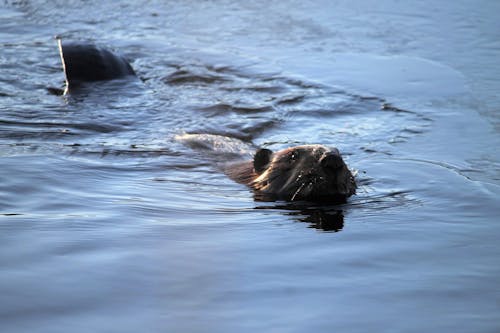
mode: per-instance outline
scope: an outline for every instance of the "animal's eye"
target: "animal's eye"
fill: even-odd
[[[292,162],[296,162],[294,161],[298,160],[299,154],[298,156],[298,152],[294,151],[295,152],[291,152],[290,155],[290,161]]]

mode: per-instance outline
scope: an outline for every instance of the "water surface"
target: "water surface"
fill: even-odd
[[[494,1],[408,4],[390,0],[372,2],[290,1],[275,3],[230,1],[142,1],[111,3],[80,1],[6,1],[0,8],[0,245],[0,329],[6,332],[252,332],[370,332],[497,332],[500,328],[499,248],[499,136],[500,40],[499,5]],[[247,144],[277,149],[299,144],[317,143],[339,147],[350,167],[358,171],[359,193],[343,205],[257,201],[250,190],[229,180],[217,167],[217,156],[195,150],[174,139],[182,133],[209,133],[235,138]],[[62,87],[63,76],[54,35],[70,41],[91,41],[111,48],[129,58],[140,79],[99,84],[72,96],[49,95],[47,87]]]

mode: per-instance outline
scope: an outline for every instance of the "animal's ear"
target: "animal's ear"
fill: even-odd
[[[253,164],[255,172],[258,174],[262,173],[266,168],[270,161],[273,153],[271,150],[263,148],[264,149],[258,149],[255,154],[254,157]]]

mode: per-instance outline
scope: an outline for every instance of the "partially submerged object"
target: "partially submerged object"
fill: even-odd
[[[110,80],[131,76],[135,76],[134,70],[125,58],[110,51],[108,49],[102,48],[90,43],[63,43],[61,39],[57,39],[59,51],[63,67],[66,85],[63,92],[65,95],[85,83]],[[54,93],[57,89],[49,89]]]
[[[255,153],[251,155],[250,151],[255,151],[255,147],[237,139],[221,135],[205,134],[184,134],[176,136],[177,140],[197,150],[208,152],[210,157],[214,158],[216,162],[230,178],[239,183],[247,185],[254,190],[256,200],[271,201],[277,200],[294,201],[318,201],[334,203],[341,203],[346,202],[347,198],[355,194],[357,186],[354,175],[344,161],[338,149],[317,144],[294,146],[275,152],[265,148],[257,149]],[[253,156],[252,160],[240,161]]]

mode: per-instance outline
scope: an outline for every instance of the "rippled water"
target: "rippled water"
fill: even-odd
[[[409,4],[388,0],[373,3],[344,1],[290,2],[148,1],[109,3],[86,1],[6,1],[0,7],[0,268],[0,330],[7,332],[212,332],[270,331],[275,332],[387,331],[494,332],[500,330],[499,245],[499,135],[500,39],[499,6],[495,1]],[[216,165],[225,156],[193,149],[175,139],[182,133],[210,133],[237,139],[248,145],[279,149],[293,145],[315,143],[339,147],[350,167],[358,171],[358,194],[343,205],[257,201],[250,190],[228,179]],[[90,41],[111,48],[130,59],[139,79],[99,83],[71,96],[52,96],[46,88],[63,86],[63,76],[54,35],[69,41]]]

